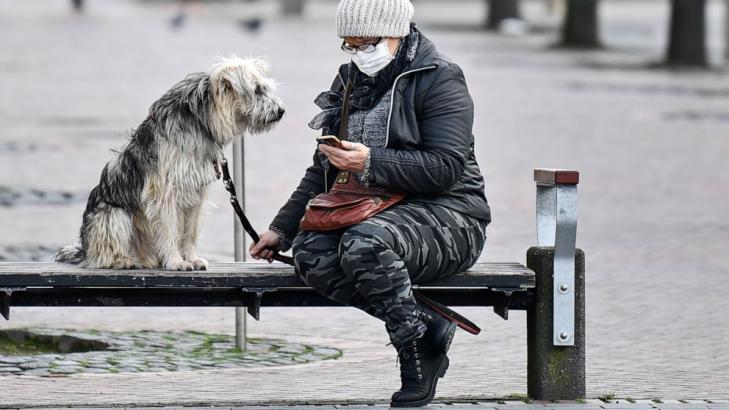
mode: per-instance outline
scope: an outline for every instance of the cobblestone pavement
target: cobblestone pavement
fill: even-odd
[[[52,353],[29,355],[0,356],[0,376],[22,375],[31,376],[55,376],[88,373],[100,374],[107,373],[184,371],[211,368],[249,368],[301,364],[324,360],[336,359],[341,356],[341,351],[333,348],[298,344],[272,339],[248,338],[244,352],[235,347],[235,337],[227,335],[217,335],[191,331],[181,332],[114,332],[91,330],[83,332],[48,329],[24,329],[4,332],[9,338],[18,341],[43,339],[56,341],[54,343],[68,353]]]
[[[534,243],[534,188],[530,169],[542,166],[580,169],[581,173],[578,244],[587,254],[587,359],[588,395],[656,399],[729,399],[729,280],[729,258],[724,257],[729,239],[729,209],[727,205],[729,134],[729,77],[724,69],[702,72],[647,69],[664,53],[668,1],[603,1],[600,21],[608,49],[583,53],[554,50],[553,19],[544,16],[543,2],[526,2],[525,14],[538,30],[526,38],[512,38],[453,26],[453,22],[476,24],[483,17],[482,2],[418,2],[418,20],[440,49],[463,67],[476,105],[476,147],[494,216],[483,261],[523,260],[526,249]],[[7,259],[45,259],[55,247],[75,241],[84,204],[80,196],[95,184],[108,154],[143,117],[152,101],[189,71],[206,69],[218,54],[268,55],[288,109],[283,122],[268,135],[246,141],[248,216],[263,229],[298,181],[314,150],[313,132],[304,126],[317,111],[311,100],[333,80],[335,64],[345,61],[334,33],[332,2],[313,1],[305,19],[266,19],[258,33],[242,30],[241,19],[271,13],[271,2],[240,2],[193,6],[184,26],[174,31],[168,25],[178,6],[167,2],[90,1],[86,15],[70,16],[67,1],[0,1],[0,182],[0,257]],[[337,348],[343,352],[341,359],[294,366],[157,373],[89,374],[50,379],[26,376],[3,377],[0,386],[0,404],[13,406],[239,404],[276,403],[384,403],[399,383],[395,357],[380,323],[350,308],[263,309],[261,322],[249,322],[250,335]],[[526,393],[525,314],[513,311],[507,323],[484,308],[461,309],[485,329],[478,337],[459,333],[453,345],[449,372],[439,385],[438,399],[490,399]],[[196,331],[232,335],[234,319],[231,308],[62,308],[16,308],[0,327],[45,327],[115,331]],[[211,260],[232,260],[231,214],[221,185],[213,188],[200,253]],[[710,46],[714,61],[720,55],[722,2],[709,1]]]

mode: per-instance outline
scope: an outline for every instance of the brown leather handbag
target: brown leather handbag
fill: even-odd
[[[300,223],[300,229],[310,231],[323,231],[338,230],[361,222],[401,201],[406,195],[402,193],[394,193],[380,187],[365,187],[359,184],[356,178],[347,171],[340,171],[333,186],[328,193],[319,194],[308,202],[304,215]],[[344,89],[342,113],[338,135],[339,140],[347,140],[347,135],[349,108],[349,96],[352,85],[350,79]]]

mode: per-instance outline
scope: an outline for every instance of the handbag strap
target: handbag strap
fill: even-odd
[[[344,93],[342,99],[342,107],[341,112],[340,125],[338,133],[338,138],[343,141],[348,139],[348,129],[349,107],[349,99],[351,91],[352,85],[351,79],[348,79],[347,83],[345,86]]]

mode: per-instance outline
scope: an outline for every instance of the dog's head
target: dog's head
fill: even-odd
[[[209,125],[214,137],[221,145],[225,145],[244,132],[254,133],[261,133],[268,130],[283,117],[285,111],[281,100],[274,95],[276,84],[272,77],[267,63],[259,58],[241,58],[232,56],[222,59],[212,67],[209,76],[212,101]]]

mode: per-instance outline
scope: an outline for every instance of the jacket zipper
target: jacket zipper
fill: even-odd
[[[398,80],[406,75],[421,71],[423,71],[437,68],[436,64],[431,66],[423,67],[416,69],[404,72],[397,76],[394,81],[391,92],[390,107],[387,124],[386,131],[386,138],[384,147],[388,147],[387,146],[389,142],[390,128],[390,124],[393,110],[394,106],[394,96]]]
[[[386,137],[384,147],[388,147],[387,146],[389,142],[390,128],[390,124],[393,110],[394,106],[394,95],[396,88],[397,82],[402,78],[407,75],[418,72],[437,68],[437,65],[430,65],[432,66],[423,67],[404,72],[397,76],[393,82],[390,101],[390,106],[386,130]],[[328,169],[324,171],[325,183],[325,187],[324,191],[328,193]],[[343,86],[346,86],[342,77],[340,73],[337,74]]]

